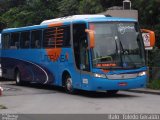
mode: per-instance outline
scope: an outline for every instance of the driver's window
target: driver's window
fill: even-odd
[[[82,69],[86,71],[87,71],[91,70],[89,68],[89,55],[87,47],[88,47],[87,37],[87,33],[85,32],[86,26],[86,24],[74,24],[73,27],[73,40],[74,50],[75,62],[78,69]]]

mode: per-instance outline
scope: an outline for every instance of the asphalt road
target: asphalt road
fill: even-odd
[[[155,114],[156,113],[160,113],[160,96],[158,95],[146,94],[142,93],[138,93],[123,91],[118,91],[120,92],[116,95],[112,96],[107,95],[104,93],[93,93],[81,91],[76,95],[74,95],[66,94],[63,89],[59,88],[55,88],[52,86],[46,86],[44,87],[36,85],[18,86],[15,85],[15,82],[9,81],[5,82],[0,81],[0,86],[4,87],[4,91],[2,96],[0,96],[0,106],[4,106],[8,109],[0,109],[0,113],[15,113],[23,114],[21,113],[30,114],[65,114],[103,114],[112,113],[110,114],[117,113],[151,113]]]

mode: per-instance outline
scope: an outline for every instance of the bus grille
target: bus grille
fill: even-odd
[[[117,79],[130,79],[138,77],[138,73],[133,73],[135,74],[119,74],[107,75],[107,78],[110,79],[114,80]]]

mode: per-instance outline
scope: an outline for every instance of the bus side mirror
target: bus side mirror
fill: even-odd
[[[92,30],[86,29],[85,32],[88,33],[89,37],[89,48],[94,48],[95,46],[95,38],[94,31]]]
[[[141,29],[143,39],[144,43],[145,49],[150,49],[151,48],[152,49],[154,47],[155,43],[155,35],[154,31],[149,30],[145,29]]]

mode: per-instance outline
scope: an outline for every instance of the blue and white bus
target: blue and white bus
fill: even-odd
[[[125,18],[107,17],[103,15],[75,15],[72,16],[43,21],[40,25],[30,26],[25,27],[4,29],[2,32],[2,46],[1,53],[2,77],[9,79],[15,79],[17,84],[20,85],[24,82],[46,84],[64,87],[68,93],[73,93],[77,89],[89,91],[108,91],[108,93],[115,93],[119,90],[122,90],[145,87],[147,78],[147,67],[145,64],[145,52],[141,32],[138,23],[135,19]],[[149,33],[153,37],[150,37],[151,41],[154,41],[154,32]]]

